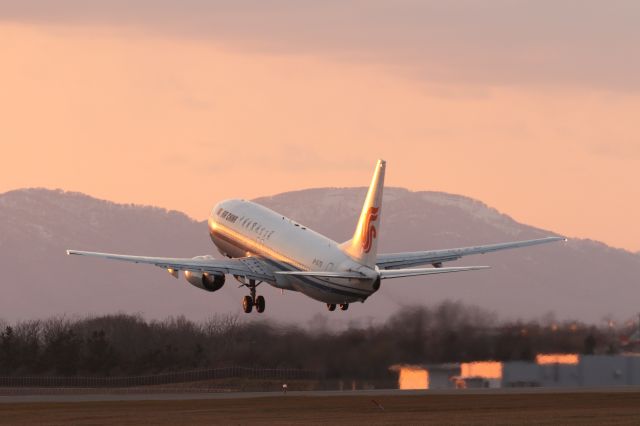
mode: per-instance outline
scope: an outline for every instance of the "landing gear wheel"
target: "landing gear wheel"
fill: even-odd
[[[329,311],[335,311],[336,307],[336,304],[329,304],[328,302],[327,307]]]
[[[255,303],[256,309],[258,313],[260,313],[264,312],[266,305],[264,297],[261,295],[256,298]]]
[[[242,304],[243,305],[243,309],[245,313],[249,313],[252,311],[253,305],[254,304],[252,299],[251,296],[244,296]]]
[[[349,308],[349,304],[348,303],[344,303],[339,305],[341,310],[344,311],[345,311]]]
[[[249,279],[249,283],[243,282],[242,286],[249,287],[250,295],[244,297],[242,303],[244,312],[249,314],[252,310],[253,306],[256,306],[256,310],[260,313],[264,312],[265,308],[265,302],[264,297],[260,296],[256,297],[256,288],[261,282],[256,283],[255,279]]]

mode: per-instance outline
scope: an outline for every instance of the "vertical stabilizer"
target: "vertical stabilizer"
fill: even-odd
[[[377,257],[377,239],[380,227],[382,197],[384,184],[385,168],[386,162],[378,159],[373,176],[359,219],[355,232],[352,239],[342,244],[343,250],[356,260],[364,265],[372,268],[375,266]]]

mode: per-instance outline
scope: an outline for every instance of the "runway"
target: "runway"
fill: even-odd
[[[249,399],[262,398],[295,397],[345,397],[354,396],[358,397],[401,396],[415,396],[444,395],[448,396],[481,395],[522,395],[545,394],[618,393],[640,393],[640,386],[620,386],[618,387],[532,388],[461,389],[429,390],[406,390],[390,389],[335,391],[290,391],[285,394],[281,392],[203,392],[199,390],[191,392],[179,391],[171,389],[160,391],[150,391],[146,392],[121,390],[113,393],[100,393],[93,389],[88,389],[81,393],[52,393],[56,389],[34,389],[32,393],[27,393],[8,395],[3,393],[8,389],[0,389],[0,404],[13,403],[49,403],[82,402],[137,401],[176,401],[199,400]],[[64,391],[69,389],[62,389],[58,391]]]
[[[601,389],[555,390],[543,389],[440,391],[403,391],[391,390],[324,392],[291,392],[287,394],[266,392],[236,393],[177,393],[62,395],[19,395],[2,397],[4,404],[0,404],[0,425],[30,424],[45,425],[78,424],[158,425],[263,424],[293,425],[358,424],[423,424],[562,425],[640,424],[640,393],[638,389],[616,388],[608,391]]]

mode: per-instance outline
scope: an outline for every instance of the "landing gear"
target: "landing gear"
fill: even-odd
[[[250,291],[250,295],[244,297],[242,302],[244,313],[250,313],[255,305],[257,313],[264,312],[266,305],[265,300],[263,296],[256,296],[256,288],[261,282],[256,283],[255,280],[251,279],[248,284],[242,284],[247,287],[248,287]]]
[[[261,295],[257,297],[255,303],[256,309],[258,313],[263,313],[265,309],[266,305],[264,297]]]
[[[252,310],[254,304],[252,299],[251,296],[244,296],[242,304],[243,305],[243,309],[245,313],[250,313]]]
[[[343,303],[338,305],[330,303],[327,303],[326,305],[328,310],[331,311],[335,311],[337,306],[339,306],[342,311],[346,311],[348,309],[349,305],[348,303]]]

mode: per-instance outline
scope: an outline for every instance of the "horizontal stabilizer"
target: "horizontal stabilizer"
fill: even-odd
[[[379,270],[380,279],[386,279],[415,276],[459,272],[484,269],[490,268],[487,266],[472,266],[470,267],[427,268],[400,269],[390,270]],[[366,275],[356,272],[346,272],[310,271],[276,271],[275,274],[281,275],[304,276],[331,278],[351,278],[358,279],[366,278]]]
[[[379,271],[381,279],[388,279],[395,278],[416,276],[436,274],[477,270],[490,268],[487,266],[472,266],[470,267],[458,267],[436,268],[421,268],[405,269],[383,270]]]
[[[362,274],[355,272],[338,272],[316,271],[276,271],[275,274],[282,275],[305,276],[319,277],[330,278],[365,278],[366,276]]]

